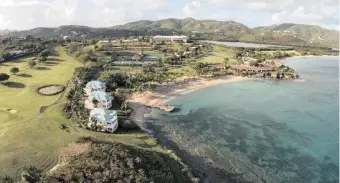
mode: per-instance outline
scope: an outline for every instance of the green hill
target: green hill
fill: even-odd
[[[253,32],[258,35],[262,35],[261,34],[266,36],[270,35],[278,38],[278,39],[282,38],[287,37],[298,39],[306,44],[313,45],[330,46],[334,47],[338,47],[339,41],[339,31],[325,29],[319,26],[314,25],[294,24],[288,23],[284,23],[286,24],[275,25],[264,27],[258,27],[253,29]]]
[[[257,27],[252,29],[240,23],[232,21],[198,20],[192,18],[178,19],[170,18],[156,21],[143,20],[132,22],[122,25],[117,25],[112,27],[102,28],[93,28],[85,26],[71,25],[62,26],[55,28],[36,28],[24,31],[1,31],[2,34],[15,35],[29,34],[34,36],[46,38],[56,38],[66,36],[77,36],[86,35],[91,37],[102,36],[114,36],[118,37],[125,36],[129,36],[146,35],[150,36],[159,34],[162,35],[184,34],[189,36],[193,39],[229,40],[230,41],[243,41],[261,43],[266,43],[287,45],[334,47],[339,48],[339,31],[325,29],[320,26],[288,23],[277,25],[265,26]]]

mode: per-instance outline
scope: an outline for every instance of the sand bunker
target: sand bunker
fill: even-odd
[[[38,88],[37,91],[39,94],[49,96],[56,95],[64,91],[65,87],[61,85],[46,85],[48,86],[43,86]]]
[[[16,110],[12,109],[7,109],[7,111],[13,114],[17,112]]]

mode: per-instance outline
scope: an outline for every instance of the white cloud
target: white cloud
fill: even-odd
[[[185,5],[185,7],[183,9],[184,14],[189,17],[194,15],[199,9],[201,5],[200,1],[194,0],[193,1]]]
[[[1,0],[0,3],[0,7],[9,7],[26,6],[31,6],[40,4],[44,4],[45,3],[35,0]]]
[[[6,27],[12,22],[9,20],[5,20],[4,16],[1,14],[0,15],[0,27]]]
[[[339,7],[338,0],[251,0],[253,1],[245,0],[206,0],[209,2],[217,6],[230,7],[235,7],[241,9],[245,9],[255,11],[267,12],[272,14],[272,19],[273,23],[278,23],[289,22],[309,24],[316,24],[325,26],[330,27],[336,27],[339,23]]]
[[[2,15],[0,22],[0,29],[26,29],[43,26],[52,27],[71,24],[85,25],[97,27],[105,27],[140,19],[153,19],[157,18],[159,14],[166,10],[166,6],[167,0],[123,0],[125,1],[119,0],[0,0],[0,11]]]
[[[339,13],[337,0],[186,0],[183,6],[182,2],[170,0],[69,0],[0,0],[0,29],[25,29],[37,27],[53,27],[70,24],[86,25],[96,27],[106,27],[137,20],[146,19],[152,20],[164,18],[181,18],[189,16],[198,19],[234,20],[249,25],[257,26],[263,24],[267,24],[289,22],[297,23],[314,24],[335,28],[339,25]]]

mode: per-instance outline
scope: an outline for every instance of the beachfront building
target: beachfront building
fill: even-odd
[[[91,129],[98,131],[108,132],[113,133],[117,130],[118,126],[118,119],[117,112],[112,110],[108,110],[103,108],[96,108],[90,111],[89,121],[87,126]]]
[[[88,98],[85,102],[85,107],[89,109],[100,108],[108,109],[112,107],[112,103],[113,97],[108,93],[101,91],[93,91],[88,97]]]
[[[102,82],[98,81],[91,81],[87,83],[85,89],[84,87],[84,91],[86,95],[87,96],[91,95],[92,92],[96,91],[100,91],[105,92],[106,90],[106,84]]]
[[[183,35],[179,36],[163,36],[157,35],[152,38],[154,42],[159,43],[165,42],[178,43],[186,43],[188,41],[188,37]]]

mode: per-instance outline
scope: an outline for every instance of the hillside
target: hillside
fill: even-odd
[[[58,28],[36,28],[24,31],[14,31],[9,33],[9,31],[0,31],[0,33],[8,35],[17,35],[28,34],[39,37],[48,38],[56,38],[64,36],[77,36],[86,35],[91,37],[100,36],[114,36],[119,37],[123,36],[152,35],[161,34],[159,35],[180,34],[184,34],[189,36],[193,39],[229,40],[230,41],[243,41],[261,43],[281,44],[286,45],[336,47],[338,47],[339,41],[339,31],[325,29],[319,26],[287,23],[284,24],[258,27],[252,29],[240,23],[232,21],[200,20],[196,20],[192,18],[180,19],[170,19],[172,18],[155,21],[144,20],[132,22],[122,25],[117,25],[112,27],[102,28],[93,28],[85,26],[70,25],[57,27]]]
[[[226,35],[239,35],[246,34],[250,33],[250,29],[244,25],[236,22],[230,21],[225,22],[212,20],[197,20],[190,18],[184,19],[167,19],[156,21],[148,21],[144,20],[135,22],[128,23],[124,25],[113,26],[114,29],[118,29],[137,30],[142,31],[147,29],[149,30],[153,30],[170,29],[177,32],[182,32],[187,33],[191,32],[204,33],[222,33]]]
[[[338,43],[339,37],[339,31],[333,30],[328,30],[316,25],[308,25],[298,24],[284,23],[286,24],[275,25],[264,27],[258,27],[253,29],[253,32],[258,35],[261,35],[268,36],[268,34],[277,37],[290,37],[301,40],[306,43],[309,44],[314,44],[329,45],[333,45],[334,47],[338,47],[339,41]]]
[[[6,176],[0,175],[0,182],[14,183],[21,179],[21,182],[53,183],[68,182],[94,182],[107,183],[118,182],[125,183],[129,182],[148,183],[152,182],[177,183],[189,183],[200,180],[196,178],[189,178],[188,173],[189,170],[187,166],[167,155],[160,152],[146,150],[136,147],[114,142],[100,140],[89,137],[81,137],[76,142],[62,148],[58,164],[48,171],[44,172],[35,167],[24,167],[20,177],[14,178]]]

